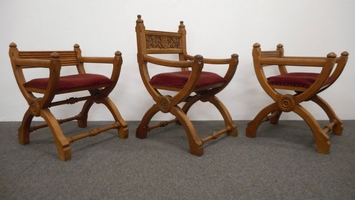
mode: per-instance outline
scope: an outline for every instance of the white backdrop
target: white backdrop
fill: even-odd
[[[286,55],[306,55],[323,56],[332,51],[338,54],[345,50],[350,53],[348,64],[342,75],[336,83],[321,95],[330,103],[341,119],[355,119],[354,63],[355,53],[355,0],[290,0],[286,1],[276,0],[163,0],[148,1],[144,0],[42,0],[22,0],[8,1],[2,0],[0,8],[0,64],[1,84],[0,121],[20,121],[27,105],[14,80],[8,56],[8,44],[15,42],[20,50],[47,50],[72,49],[73,44],[79,43],[85,56],[112,56],[117,49],[123,53],[124,62],[119,81],[111,96],[125,120],[140,120],[144,113],[153,103],[141,81],[136,60],[135,22],[137,14],[141,14],[147,29],[162,29],[176,32],[180,20],[184,21],[187,30],[188,50],[190,54],[200,54],[206,57],[225,58],[236,52],[240,57],[240,62],[234,78],[228,87],[217,96],[225,103],[234,120],[251,120],[261,108],[272,101],[261,88],[254,74],[251,53],[252,45],[258,41],[264,49],[274,49],[278,43],[284,44]],[[203,103],[200,103],[188,113],[193,120],[218,120],[222,118],[213,107]],[[109,120],[112,118],[103,106],[94,106],[89,120]],[[59,118],[76,114],[78,105],[67,108],[52,108]],[[317,119],[326,119],[326,115],[314,105],[308,103],[304,106],[312,111]],[[299,119],[297,114],[284,114],[282,119]],[[167,118],[162,113],[156,119]]]

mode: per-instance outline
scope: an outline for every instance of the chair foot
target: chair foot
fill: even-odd
[[[70,146],[64,147],[65,148],[61,147],[58,147],[57,145],[59,157],[62,161],[67,161],[71,159],[71,156],[72,152]]]
[[[329,154],[330,144],[332,144],[328,141],[319,141],[317,142],[316,140],[316,147],[317,145],[316,150],[317,152],[323,154]]]
[[[202,156],[204,154],[204,150],[203,146],[199,147],[196,145],[190,145],[190,153],[193,155],[198,156]]]
[[[147,132],[149,131],[148,126],[144,126],[140,124],[137,128],[136,131],[136,137],[140,139],[145,139],[147,136]]]
[[[77,120],[78,127],[81,128],[86,128],[87,126],[87,116],[85,119],[81,118]]]
[[[128,129],[127,125],[120,127],[118,131],[118,137],[122,139],[128,138],[129,133],[129,129]]]
[[[251,138],[255,138],[256,136],[256,132],[258,128],[259,124],[257,122],[253,121],[249,122],[247,125],[246,132],[246,136]]]
[[[55,137],[55,141],[59,157],[62,161],[66,161],[71,159],[72,152],[68,140],[63,141],[63,137],[61,141],[59,138],[60,138],[59,135],[61,134],[57,133],[53,133],[54,137]]]
[[[19,130],[18,137],[19,143],[23,145],[29,144],[30,141],[30,137],[29,132],[26,132],[22,130]]]
[[[343,128],[343,123],[341,122],[337,122],[337,124],[332,127],[332,132],[334,135],[338,135],[338,136],[342,135],[343,130],[344,126]]]
[[[228,132],[227,133],[228,136],[237,137],[238,136],[238,132],[236,127],[234,128],[232,128],[234,129]]]

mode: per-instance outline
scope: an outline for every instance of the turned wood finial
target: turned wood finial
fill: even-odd
[[[116,51],[115,54],[115,56],[121,56],[123,54],[119,51]]]
[[[203,60],[203,56],[198,54],[194,56],[194,60],[199,61],[197,62],[201,62]]]
[[[143,21],[141,17],[141,15],[137,15],[137,18],[136,23],[143,23]]]
[[[74,44],[73,48],[74,47],[75,48],[79,48],[81,46],[78,44]]]
[[[180,28],[184,28],[185,26],[183,21],[180,21],[179,29]]]
[[[233,54],[232,53],[231,58],[238,58],[240,56],[237,54]]]
[[[335,58],[338,56],[333,52],[331,52],[327,54],[327,57],[330,58]]]
[[[260,48],[261,45],[259,43],[255,43],[253,46],[253,48]]]
[[[283,44],[279,44],[278,43],[277,48],[283,48]]]
[[[350,54],[346,51],[345,51],[341,53],[341,56],[348,56]]]
[[[50,57],[51,55],[51,58],[59,58],[60,57],[59,53],[55,52],[51,53]]]
[[[9,46],[9,47],[14,48],[18,47],[17,46],[16,43],[12,42],[11,42]]]

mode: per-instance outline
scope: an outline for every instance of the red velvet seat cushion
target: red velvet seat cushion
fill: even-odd
[[[60,77],[60,78],[57,91],[61,91],[78,88],[90,86],[109,84],[113,82],[110,79],[105,76],[96,74],[77,74],[75,75],[64,76]],[[46,89],[48,84],[49,78],[39,78],[28,81],[24,85],[25,87],[29,87],[41,89]]]
[[[295,86],[298,87],[303,87],[308,88],[315,82],[319,75],[319,73],[305,73],[293,72],[295,73],[290,73],[274,76],[268,77],[267,79],[269,84],[272,85]],[[325,85],[327,85],[333,82],[334,81],[330,78],[326,81]]]
[[[180,71],[176,72],[171,72],[158,74],[152,77],[151,81],[150,82],[152,85],[163,86],[179,88],[183,88],[184,86],[187,82],[190,75],[191,71]],[[218,83],[223,83],[227,81],[222,77],[217,74],[209,72],[202,72],[202,73],[196,87],[197,88],[201,87]]]

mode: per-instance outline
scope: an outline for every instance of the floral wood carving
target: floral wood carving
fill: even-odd
[[[171,49],[181,48],[180,41],[180,37],[167,36],[155,35],[146,35],[146,48],[149,49],[157,49],[155,48],[162,49]]]

